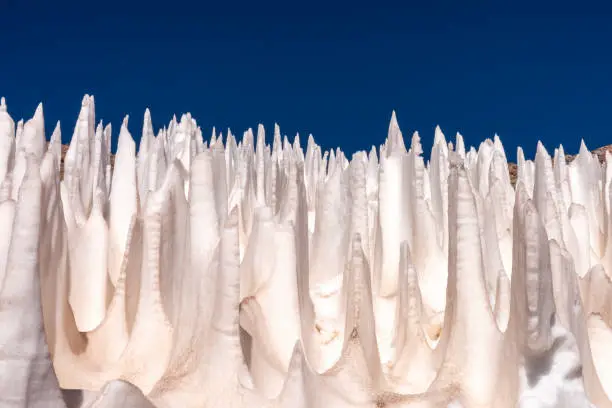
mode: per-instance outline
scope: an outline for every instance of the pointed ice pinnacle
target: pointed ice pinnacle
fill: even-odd
[[[214,129],[207,145],[196,120],[188,112],[154,133],[149,110],[145,111],[138,150],[125,119],[120,127],[116,157],[110,153],[111,127],[95,120],[95,98],[86,94],[65,163],[66,175],[60,180],[61,135],[58,127],[44,150],[44,111],[38,107],[31,120],[16,124],[0,104],[0,231],[0,320],[5,330],[0,330],[0,377],[7,377],[0,398],[17,407],[64,407],[58,386],[83,391],[83,408],[116,406],[208,408],[218,406],[265,408],[449,406],[511,408],[534,400],[540,406],[590,406],[611,408],[612,382],[608,360],[612,331],[611,298],[612,243],[610,206],[612,171],[602,168],[582,142],[580,156],[566,167],[563,148],[556,149],[554,162],[540,143],[534,160],[527,160],[518,148],[518,183],[515,191],[509,181],[505,151],[498,135],[468,150],[460,133],[452,147],[437,126],[429,163],[424,162],[422,141],[415,131],[409,152],[393,111],[387,139],[378,149],[355,153],[350,161],[340,148],[324,152],[310,135],[304,153],[297,135],[292,144],[276,124],[272,146],[266,145],[263,127],[246,131],[240,144],[228,129],[226,143]],[[25,317],[31,330],[14,330]]]

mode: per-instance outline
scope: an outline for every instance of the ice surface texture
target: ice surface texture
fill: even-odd
[[[417,132],[408,151],[394,114],[385,144],[347,159],[340,150],[323,153],[310,136],[305,154],[297,137],[292,144],[275,126],[272,146],[266,145],[263,127],[245,132],[240,144],[230,132],[206,140],[190,114],[174,119],[155,136],[147,110],[138,149],[129,131],[127,118],[122,124],[113,168],[110,153],[111,126],[95,125],[94,98],[85,95],[60,180],[61,135],[59,125],[47,145],[42,105],[29,121],[14,123],[3,99],[0,110],[0,407],[319,408],[432,407],[612,407],[612,198],[612,155],[603,167],[584,146],[572,164],[565,164],[563,147],[556,149],[554,162],[541,144],[533,161],[526,160],[519,149],[518,183],[512,188],[503,146],[497,137],[467,151],[459,134],[453,147],[437,128],[429,162],[425,164]]]

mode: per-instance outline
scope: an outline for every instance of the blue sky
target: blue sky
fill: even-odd
[[[438,123],[450,140],[458,130],[472,145],[497,132],[513,160],[517,145],[524,145],[527,155],[533,155],[538,138],[550,149],[562,142],[569,153],[577,151],[582,137],[590,148],[612,143],[612,5],[588,3],[538,2],[537,6],[513,2],[474,1],[368,2],[234,2],[136,1],[72,2],[68,1],[0,0],[0,95],[6,96],[10,113],[17,119],[31,116],[39,101],[43,101],[48,133],[60,119],[65,142],[71,136],[83,93],[96,96],[97,118],[113,124],[115,138],[123,115],[130,114],[130,130],[138,139],[145,107],[151,108],[155,126],[165,125],[174,113],[191,112],[208,136],[213,126],[241,135],[244,130],[263,122],[270,142],[273,124],[278,121],[284,134],[301,133],[304,142],[310,132],[325,149],[339,146],[349,153],[383,143],[392,109],[396,111],[405,136],[419,129],[427,153]]]

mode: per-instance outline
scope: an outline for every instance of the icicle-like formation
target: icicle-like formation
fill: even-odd
[[[2,98],[0,106],[0,407],[310,408],[429,408],[612,407],[612,156],[607,153],[603,167],[582,142],[577,159],[567,165],[563,146],[555,150],[554,160],[540,143],[534,161],[526,160],[519,147],[516,189],[511,185],[506,154],[499,136],[467,149],[460,133],[452,144],[436,127],[429,163],[424,160],[420,135],[415,132],[408,147],[393,112],[386,142],[378,149],[355,153],[350,161],[340,149],[323,152],[310,135],[304,151],[297,135],[292,144],[276,124],[268,146],[264,126],[247,130],[239,143],[229,130],[224,135],[214,130],[208,141],[189,113],[154,134],[150,110],[146,109],[139,143],[134,142],[127,117],[119,129],[117,154],[110,155],[111,127],[95,121],[94,97],[85,96],[60,177],[61,135],[59,123],[46,145],[43,108],[39,106],[30,120],[14,123]]]

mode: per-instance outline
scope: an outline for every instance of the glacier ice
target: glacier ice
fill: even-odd
[[[384,145],[348,158],[340,149],[323,152],[310,136],[304,152],[297,136],[292,143],[275,125],[272,145],[267,145],[264,126],[245,132],[240,142],[228,131],[205,140],[196,121],[188,113],[155,134],[147,109],[138,147],[130,133],[127,117],[120,128],[116,155],[110,155],[111,126],[96,122],[94,97],[85,95],[64,163],[59,123],[47,144],[42,104],[30,120],[14,123],[2,98],[0,114],[0,407],[317,408],[432,407],[612,407],[612,188],[612,154],[606,153],[603,165],[582,143],[578,156],[568,164],[561,145],[552,158],[540,142],[534,160],[527,160],[519,147],[516,188],[510,178],[505,150],[498,137],[467,149],[460,133],[451,144],[437,127],[429,161],[425,163],[420,137],[415,131],[408,150],[394,113]]]

